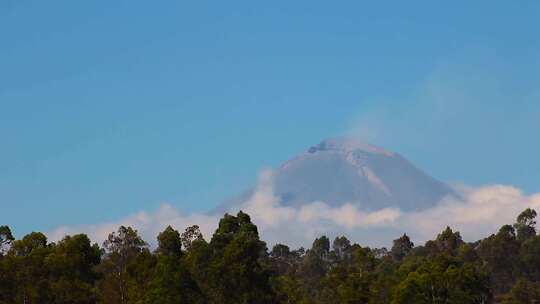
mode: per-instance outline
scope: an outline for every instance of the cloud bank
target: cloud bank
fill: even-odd
[[[259,228],[261,236],[270,246],[276,243],[285,243],[295,247],[310,245],[314,238],[324,234],[330,237],[345,235],[352,240],[363,245],[376,246],[390,246],[392,240],[407,232],[415,242],[420,244],[434,237],[447,226],[460,231],[465,240],[476,240],[496,232],[501,225],[513,223],[518,214],[526,208],[540,209],[540,194],[526,195],[519,189],[511,186],[499,185],[492,185],[474,188],[461,185],[455,187],[460,197],[447,197],[431,208],[414,212],[404,212],[396,208],[386,208],[370,212],[363,211],[353,202],[337,207],[331,207],[324,202],[318,201],[305,204],[297,208],[283,206],[273,192],[273,171],[265,170],[260,175],[256,190],[251,197],[235,210],[229,210],[232,214],[240,209],[248,213]],[[114,231],[121,225],[131,226],[138,230],[145,240],[155,246],[155,236],[169,224],[182,232],[187,226],[198,224],[205,237],[209,239],[216,228],[221,216],[199,213],[185,214],[171,205],[164,204],[154,212],[141,212],[113,222],[73,227],[69,226],[60,227],[48,233],[50,240],[59,240],[65,235],[83,232],[88,234],[92,240],[101,243],[110,232]]]
[[[182,231],[187,227],[193,225],[199,225],[202,233],[206,236],[211,236],[219,221],[219,217],[211,215],[194,213],[195,214],[185,214],[176,208],[168,204],[162,204],[158,209],[152,212],[140,212],[126,217],[115,222],[100,223],[96,224],[75,226],[61,226],[46,234],[52,242],[62,239],[65,235],[69,235],[77,233],[85,233],[95,242],[102,243],[107,237],[109,233],[117,230],[119,226],[130,226],[138,230],[139,234],[151,245],[155,245],[155,240],[158,234],[162,231],[169,225],[177,229]]]

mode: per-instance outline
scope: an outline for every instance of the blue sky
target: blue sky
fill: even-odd
[[[400,153],[427,172],[441,180],[476,185],[500,183],[514,185],[529,193],[540,191],[540,140],[540,4],[536,1],[491,1],[439,3],[429,2],[383,3],[291,1],[253,2],[161,1],[157,4],[146,1],[53,1],[3,0],[0,6],[0,223],[11,225],[18,234],[68,225],[112,220],[138,211],[154,209],[164,201],[187,211],[204,211],[253,184],[260,168],[275,166],[326,137],[353,134]]]

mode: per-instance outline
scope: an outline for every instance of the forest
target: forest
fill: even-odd
[[[268,303],[499,303],[540,303],[540,237],[536,230],[536,211],[527,208],[517,218],[515,222],[501,227],[496,233],[474,242],[464,242],[459,232],[448,227],[423,245],[414,245],[406,234],[394,240],[390,248],[372,248],[353,243],[344,236],[336,237],[332,242],[327,236],[321,236],[313,241],[311,248],[292,249],[283,244],[276,244],[270,250],[260,238],[257,227],[246,213],[240,211],[237,215],[224,214],[214,234],[206,241],[196,224],[179,231],[169,226],[157,235],[157,248],[151,248],[133,228],[122,226],[110,234],[102,245],[93,244],[86,234],[66,236],[58,242],[49,242],[43,233],[34,232],[15,240],[9,226],[0,226],[0,303],[57,303],[106,304],[185,303],[247,304]]]

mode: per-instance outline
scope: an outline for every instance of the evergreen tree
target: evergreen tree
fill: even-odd
[[[514,228],[509,225],[505,225],[500,228],[498,233],[485,239],[479,244],[478,253],[480,257],[485,263],[490,276],[492,287],[496,293],[506,293],[510,288],[517,276],[518,272],[519,260],[518,258],[520,245],[516,237]]]
[[[352,256],[352,248],[350,240],[349,240],[344,236],[340,236],[342,237],[336,237],[333,242],[332,245],[332,249],[331,256],[335,263],[345,263],[350,262],[350,260]]]
[[[49,274],[45,263],[45,259],[51,250],[51,246],[47,243],[47,239],[44,234],[37,232],[33,232],[23,237],[23,240],[14,240],[6,258],[6,262],[9,266],[10,271],[12,275],[11,279],[13,284],[16,288],[12,293],[12,298],[6,303],[47,303],[51,302],[50,295],[50,289]]]
[[[403,303],[433,304],[438,303],[461,303],[480,304],[489,303],[491,296],[489,289],[487,276],[469,264],[461,264],[451,258],[441,256],[437,259],[425,262],[415,271],[408,273],[407,277],[399,284],[395,290],[395,295],[392,303],[396,304]]]
[[[274,295],[270,282],[270,272],[262,266],[261,261],[266,255],[266,244],[259,239],[258,231],[248,215],[240,211],[236,216],[226,215],[220,220],[218,228],[214,234],[209,245],[212,255],[209,270],[210,289],[208,294],[210,302],[225,304],[243,304],[274,303]]]
[[[165,230],[158,235],[157,263],[155,267],[154,275],[149,287],[146,297],[149,303],[177,304],[192,303],[203,303],[203,297],[196,283],[192,278],[182,259],[181,242],[180,234],[169,226]]]
[[[536,230],[535,226],[537,221],[535,220],[537,215],[536,211],[530,208],[525,209],[517,218],[517,222],[513,225],[516,232],[518,241],[522,242],[536,235]]]
[[[235,216],[225,214],[209,243],[204,239],[197,226],[188,227],[182,235],[170,226],[157,236],[158,247],[152,252],[134,229],[123,226],[109,235],[102,249],[83,234],[67,236],[57,243],[49,243],[43,233],[33,232],[16,241],[7,226],[0,227],[0,241],[3,251],[0,255],[0,304],[22,303],[26,304],[61,303],[89,304],[100,303],[122,304],[185,303],[239,304],[294,303],[308,304],[347,303],[480,303],[501,303],[505,304],[540,303],[540,236],[536,235],[535,210],[527,209],[519,215],[515,224],[502,226],[496,234],[472,243],[465,243],[458,232],[448,227],[424,246],[414,246],[406,234],[394,241],[390,253],[383,248],[369,248],[354,244],[343,236],[335,238],[332,247],[326,235],[315,239],[311,248],[292,250],[285,244],[276,244],[268,254],[265,242],[260,240],[258,230],[247,214],[240,212]]]
[[[525,279],[519,279],[513,286],[509,293],[501,297],[501,304],[535,304],[540,303],[540,282],[532,282]]]
[[[540,236],[535,236],[529,238],[521,244],[521,247],[519,252],[519,256],[521,269],[520,273],[528,279],[533,281],[540,282]]]
[[[95,267],[100,263],[101,257],[101,251],[97,244],[91,245],[89,238],[83,234],[67,236],[57,244],[51,247],[51,251],[45,260],[45,264],[49,271],[50,297],[52,303],[62,304],[75,303],[88,304],[96,302],[96,295],[94,285],[98,277]]]
[[[157,238],[158,242],[158,247],[156,251],[159,254],[166,256],[170,256],[179,258],[182,253],[182,240],[180,239],[180,235],[178,231],[173,229],[170,225],[164,231],[159,234]]]
[[[181,236],[181,240],[182,244],[186,251],[189,251],[191,247],[193,242],[203,240],[203,236],[198,225],[194,225],[187,227]]]
[[[398,261],[402,261],[411,251],[414,247],[414,243],[412,243],[409,237],[405,234],[404,233],[401,237],[393,241],[393,245],[391,249],[391,255],[394,260]]]
[[[137,231],[130,227],[120,226],[118,231],[109,234],[108,239],[104,242],[103,246],[105,250],[105,256],[103,262],[99,268],[104,278],[100,281],[101,302],[109,304],[115,304],[113,303],[124,304],[131,303],[129,296],[129,279],[128,267],[135,263],[139,255],[143,254],[143,250],[147,248],[147,244],[138,236]]]

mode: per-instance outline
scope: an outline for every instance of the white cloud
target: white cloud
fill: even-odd
[[[519,213],[529,207],[539,210],[540,206],[540,194],[530,195],[525,195],[518,189],[512,186],[494,185],[476,188],[463,188],[459,190],[462,194],[463,199],[448,198],[441,201],[437,206],[423,211],[405,214],[400,222],[401,226],[413,232],[418,239],[425,240],[431,238],[446,225],[460,231],[463,237],[469,240],[479,239],[497,231],[504,224],[512,224]]]
[[[143,239],[152,245],[155,245],[155,241],[158,233],[162,231],[169,225],[182,232],[186,227],[197,224],[205,237],[211,236],[217,226],[219,220],[218,216],[197,213],[186,215],[180,212],[179,210],[168,204],[162,204],[158,209],[153,212],[142,212],[123,218],[116,222],[102,223],[98,224],[75,226],[66,226],[60,227],[48,233],[47,236],[53,241],[59,240],[68,234],[83,233],[87,233],[92,240],[101,244],[107,237],[109,233],[117,230],[120,225],[130,226],[138,230]]]
[[[279,200],[274,196],[273,189],[273,172],[270,170],[263,170],[259,175],[259,180],[257,186],[252,196],[240,207],[253,218],[257,219],[258,224],[265,228],[277,227],[282,224],[290,221],[294,219],[296,212],[296,210],[290,207],[281,206]]]
[[[476,240],[496,232],[501,225],[513,223],[517,215],[526,208],[531,207],[540,210],[540,194],[525,195],[518,189],[512,186],[494,185],[475,188],[462,186],[455,189],[461,193],[461,198],[449,197],[442,200],[435,207],[415,212],[405,212],[395,208],[386,208],[370,212],[360,210],[354,203],[348,203],[338,207],[333,207],[323,202],[312,202],[296,208],[281,205],[279,199],[273,194],[273,172],[265,169],[260,175],[258,185],[252,196],[238,208],[250,214],[254,223],[258,225],[261,237],[271,245],[278,242],[296,246],[309,246],[315,237],[325,234],[330,237],[345,235],[354,241],[363,245],[378,246],[389,246],[392,240],[405,232],[410,235],[415,242],[420,243],[433,238],[448,225],[454,229],[460,231],[465,240]],[[181,231],[189,225],[198,224],[208,240],[217,226],[220,216],[204,214],[184,214],[172,206],[165,204],[153,212],[141,212],[115,222],[73,227],[60,227],[47,234],[53,240],[57,240],[68,234],[83,232],[88,234],[93,240],[101,243],[110,232],[114,231],[121,225],[133,226],[145,239],[153,245],[156,235],[169,224]],[[232,214],[238,210],[231,210]]]
[[[433,238],[447,226],[459,231],[466,240],[477,240],[497,231],[504,224],[512,224],[520,212],[528,207],[540,209],[540,194],[532,195],[525,195],[516,187],[501,185],[493,185],[474,188],[463,186],[455,186],[455,190],[460,193],[460,197],[447,197],[431,208],[415,212],[405,212],[395,208],[386,208],[370,212],[362,211],[354,203],[347,203],[338,207],[332,207],[323,202],[312,202],[297,208],[281,206],[278,198],[272,194],[272,175],[270,171],[263,171],[258,186],[254,194],[242,207],[259,227],[262,237],[270,243],[281,242],[297,245],[309,245],[314,238],[322,234],[333,236],[344,234],[353,240],[362,244],[374,246],[389,246],[392,240],[403,233],[408,233],[415,241],[420,243]]]

